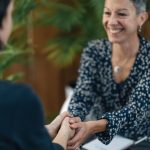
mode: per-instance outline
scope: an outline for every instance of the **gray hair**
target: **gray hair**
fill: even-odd
[[[138,15],[140,13],[147,10],[147,0],[129,0],[135,5],[137,12]]]

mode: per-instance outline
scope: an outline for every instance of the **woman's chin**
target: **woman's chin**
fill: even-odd
[[[123,39],[119,38],[114,38],[108,37],[108,38],[111,43],[115,43],[118,44],[123,42]]]

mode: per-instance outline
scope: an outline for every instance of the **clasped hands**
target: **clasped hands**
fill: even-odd
[[[64,141],[66,138],[67,142],[65,148],[68,150],[74,150],[78,148],[86,139],[90,134],[87,123],[85,122],[81,122],[81,119],[79,117],[75,117],[71,116],[68,112],[64,112],[56,117],[51,123],[45,126],[47,129],[52,139],[54,139],[56,138],[58,134],[61,134]],[[61,139],[60,139],[61,141],[63,140]],[[54,140],[52,141],[56,142]]]

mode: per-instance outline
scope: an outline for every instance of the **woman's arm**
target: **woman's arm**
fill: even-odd
[[[136,129],[139,124],[144,124],[148,117],[148,114],[150,114],[150,70],[146,70],[145,73],[132,93],[129,98],[129,100],[126,106],[119,110],[115,112],[110,112],[103,114],[102,118],[104,118],[108,120],[108,123],[109,121],[106,131],[107,132],[97,133],[99,140],[106,144],[108,144],[111,140],[121,129],[124,130],[128,130],[129,126],[133,128],[134,126]]]
[[[81,60],[79,71],[79,76],[77,80],[76,86],[73,92],[74,93],[71,99],[71,100],[68,111],[76,117],[77,116],[81,118],[81,120],[84,120],[85,118],[89,113],[92,108],[91,107],[95,102],[98,98],[99,93],[101,93],[101,92],[100,88],[97,88],[97,82],[101,81],[100,80],[99,74],[101,71],[102,70],[98,67],[101,66],[101,56],[97,53],[99,53],[97,49],[95,48],[95,44],[92,43],[94,42],[90,42],[84,50],[82,55]]]
[[[89,136],[99,132],[104,132],[106,129],[106,125],[107,127],[108,121],[105,119],[103,119],[95,121],[90,121],[82,122],[78,120],[77,122],[76,118],[72,118],[70,121],[71,125],[70,126],[71,128],[76,130],[76,134],[75,135],[68,143],[68,147],[66,148],[70,149],[68,150],[75,149],[81,145]]]
[[[74,147],[74,148],[77,147],[83,143],[88,136],[94,134],[95,132],[99,139],[99,140],[106,144],[108,144],[112,139],[120,130],[121,129],[128,130],[129,125],[133,127],[137,127],[137,125],[142,123],[146,120],[148,116],[146,115],[150,114],[150,87],[150,71],[147,71],[143,76],[143,78],[141,79],[129,98],[129,101],[127,105],[121,109],[117,111],[113,112],[108,112],[103,114],[102,118],[99,118],[101,119],[96,121],[80,122],[74,122],[71,126],[72,128],[77,129],[77,132],[74,138],[71,140],[69,142],[70,149]]]

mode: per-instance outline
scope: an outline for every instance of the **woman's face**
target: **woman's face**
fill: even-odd
[[[12,0],[9,5],[7,9],[7,12],[5,17],[2,23],[2,27],[0,29],[0,38],[4,45],[5,44],[6,44],[11,33],[12,29],[12,19],[13,5],[13,0]]]
[[[103,25],[107,33],[109,41],[113,43],[120,43],[130,41],[134,38],[137,37],[137,32],[138,28],[141,24],[141,22],[140,15],[137,15],[135,6],[134,5],[130,0],[105,0],[105,3],[103,17]]]

